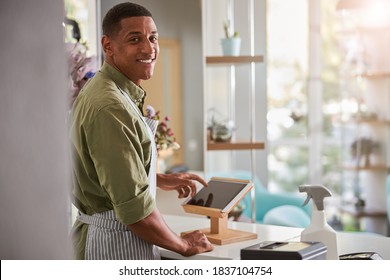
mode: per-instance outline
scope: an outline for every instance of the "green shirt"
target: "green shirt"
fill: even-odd
[[[138,113],[142,113],[142,109],[145,92],[108,63],[104,63],[101,69],[82,89],[73,106],[70,125],[73,148],[73,166],[74,180],[72,192],[74,205],[82,212],[89,215],[113,209],[119,221],[125,225],[132,224],[148,216],[155,207],[155,202],[148,190],[148,176],[151,158],[151,141],[146,127]],[[76,220],[73,230],[77,258],[83,258],[87,230],[88,226]],[[123,94],[120,89],[127,93],[132,100],[141,110],[137,113]]]

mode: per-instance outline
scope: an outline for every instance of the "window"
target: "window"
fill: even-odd
[[[269,168],[269,179],[268,188],[272,191],[294,191],[298,185],[308,181],[309,176],[308,159],[308,146],[307,139],[309,134],[307,124],[308,105],[307,88],[308,66],[308,6],[306,0],[285,1],[281,0],[268,0],[267,25],[267,73],[268,77],[267,84],[268,100],[267,129],[269,148],[268,162]]]
[[[268,157],[269,171],[269,181],[268,186],[271,191],[279,192],[283,191],[296,192],[300,184],[316,183],[325,185],[335,194],[339,193],[340,174],[337,168],[340,157],[340,141],[339,132],[332,121],[340,112],[338,72],[337,68],[340,62],[335,30],[337,23],[335,13],[336,0],[319,1],[297,0],[286,1],[280,0],[269,0],[267,15],[267,89],[268,99],[267,128],[269,151]]]
[[[96,9],[96,1],[86,0],[64,0],[65,7],[66,17],[77,22],[80,32],[81,37],[80,42],[83,47],[83,52],[88,56],[92,56],[97,54],[97,44]],[[64,27],[64,40],[67,45],[67,50],[69,51],[76,48],[76,43],[77,42],[73,36],[72,26],[67,23]],[[77,210],[70,202],[69,210],[69,214],[72,218],[71,219],[71,226],[75,220],[77,215]]]
[[[88,55],[97,55],[97,45],[98,41],[97,36],[97,22],[96,18],[97,14],[96,9],[96,1],[86,0],[64,0],[65,7],[65,11],[66,17],[76,21],[79,25],[81,36],[81,43],[85,42],[88,48]],[[72,36],[71,26],[65,25],[65,42],[75,42]]]

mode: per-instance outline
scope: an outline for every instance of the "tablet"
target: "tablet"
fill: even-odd
[[[229,212],[245,195],[253,186],[248,180],[241,180],[226,178],[212,178],[209,182],[207,187],[203,187],[195,196],[189,199],[183,203],[183,206],[188,205],[198,206],[208,208],[214,208],[219,209],[223,212]]]

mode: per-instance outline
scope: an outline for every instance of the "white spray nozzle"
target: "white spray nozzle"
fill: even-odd
[[[307,193],[307,197],[304,203],[303,202],[303,206],[307,204],[310,200],[311,199],[313,199],[314,203],[315,203],[317,210],[321,211],[324,210],[324,205],[323,201],[325,197],[328,197],[333,195],[331,193],[325,186],[321,185],[302,185],[298,187],[300,192],[305,192]]]

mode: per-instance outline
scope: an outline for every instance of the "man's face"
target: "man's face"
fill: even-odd
[[[117,35],[112,37],[103,36],[102,41],[103,48],[105,52],[107,61],[125,75],[129,79],[136,84],[140,85],[141,80],[146,80],[152,77],[157,57],[159,52],[158,37],[157,29],[153,20],[151,17],[132,17],[121,20],[121,28]]]

